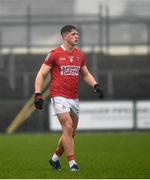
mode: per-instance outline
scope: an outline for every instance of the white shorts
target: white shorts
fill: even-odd
[[[59,114],[66,112],[70,112],[71,114],[77,116],[75,117],[79,117],[79,99],[69,99],[62,97],[59,96],[51,98],[51,102],[52,104],[56,115]]]

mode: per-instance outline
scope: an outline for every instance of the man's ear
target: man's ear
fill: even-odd
[[[65,32],[62,36],[63,40],[64,39],[66,38],[66,34]]]
[[[64,39],[66,39],[68,34],[68,32],[67,32],[63,34],[62,37]]]

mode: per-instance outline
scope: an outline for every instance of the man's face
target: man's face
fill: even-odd
[[[69,44],[73,46],[77,45],[79,37],[78,33],[76,29],[72,29],[72,31],[65,34],[64,35],[64,40],[68,42]]]

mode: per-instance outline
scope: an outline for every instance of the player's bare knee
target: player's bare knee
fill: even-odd
[[[71,123],[66,123],[65,126],[65,128],[67,132],[72,134],[73,130],[73,127]]]

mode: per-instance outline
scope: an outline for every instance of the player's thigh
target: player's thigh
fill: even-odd
[[[72,119],[73,123],[73,127],[74,131],[77,129],[79,117],[79,100],[77,99],[73,100],[72,99],[70,106],[71,106],[70,111],[70,115]]]
[[[74,117],[73,115],[72,119],[73,123],[73,129],[76,130],[78,125],[79,117]]]
[[[58,119],[63,129],[64,128],[69,128],[67,127],[72,128],[73,128],[73,122],[69,112],[65,112],[63,113],[57,114]]]

